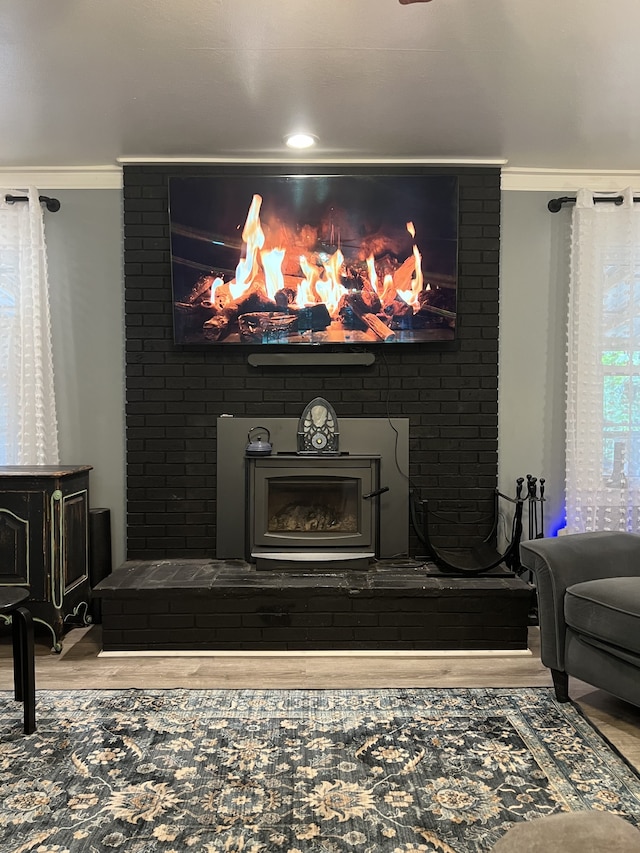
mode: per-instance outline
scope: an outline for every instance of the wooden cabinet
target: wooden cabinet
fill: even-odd
[[[0,466],[0,586],[27,586],[30,591],[29,607],[36,622],[46,626],[51,631],[54,651],[61,651],[65,628],[72,624],[88,624],[89,586],[89,472],[92,466]]]

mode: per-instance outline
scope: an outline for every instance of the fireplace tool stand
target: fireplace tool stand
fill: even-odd
[[[544,538],[543,504],[545,500],[544,493],[544,478],[540,478],[540,487],[538,492],[537,478],[527,474],[527,495],[522,497],[524,478],[518,478],[516,482],[516,497],[512,498],[496,489],[494,497],[494,518],[491,530],[481,544],[488,545],[495,537],[497,531],[500,499],[508,501],[514,505],[511,538],[504,552],[483,565],[465,566],[453,563],[438,551],[431,540],[429,529],[429,507],[428,500],[419,500],[422,510],[422,525],[420,526],[417,519],[416,501],[410,493],[410,507],[412,524],[418,537],[427,550],[427,555],[423,558],[430,560],[444,573],[461,576],[478,576],[492,571],[502,564],[517,574],[523,573],[518,551],[523,531],[523,508],[527,504],[529,527],[529,539]]]

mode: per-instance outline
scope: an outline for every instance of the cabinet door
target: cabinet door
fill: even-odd
[[[44,598],[45,579],[44,578],[45,556],[48,545],[45,532],[48,528],[43,492],[24,492],[0,492],[0,584],[7,584],[29,586],[32,597]]]
[[[65,593],[79,583],[88,578],[88,494],[86,490],[81,490],[62,498],[62,528],[63,532],[62,553],[62,576]]]

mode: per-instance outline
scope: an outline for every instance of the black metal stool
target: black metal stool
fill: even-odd
[[[14,700],[23,702],[24,710],[24,732],[29,735],[36,730],[35,711],[35,673],[33,620],[30,611],[21,604],[29,598],[29,591],[22,587],[0,587],[0,616],[11,616],[13,651],[14,683]]]

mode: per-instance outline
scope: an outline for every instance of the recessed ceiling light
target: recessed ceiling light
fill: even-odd
[[[285,141],[288,147],[299,149],[303,149],[311,147],[316,144],[317,138],[311,134],[298,132],[296,133],[292,133],[285,136]]]

